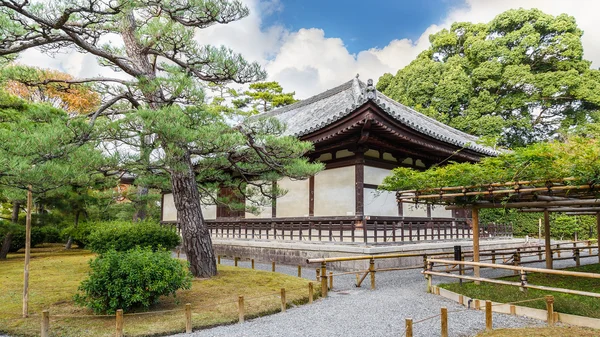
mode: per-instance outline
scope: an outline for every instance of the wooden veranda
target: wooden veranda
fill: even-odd
[[[461,186],[398,191],[397,196],[398,202],[428,203],[445,204],[447,209],[468,209],[472,210],[473,250],[473,262],[479,262],[479,210],[485,208],[515,208],[523,212],[544,212],[544,221],[546,264],[546,269],[553,269],[553,261],[550,243],[550,212],[561,212],[571,215],[596,215],[597,230],[600,234],[600,210],[599,187],[594,185],[577,185],[574,178],[564,178],[564,179],[548,181],[544,180],[524,181],[518,181],[468,186]],[[474,276],[479,277],[479,266],[474,266]],[[597,255],[600,262],[600,248]]]

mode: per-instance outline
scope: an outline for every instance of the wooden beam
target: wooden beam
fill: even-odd
[[[460,209],[476,207],[479,208],[524,208],[529,207],[544,208],[544,209],[553,207],[564,206],[579,206],[596,205],[600,205],[600,199],[579,199],[577,200],[545,201],[516,202],[509,202],[504,204],[499,202],[497,203],[480,203],[468,205],[452,205],[446,206],[446,209]]]
[[[473,241],[473,262],[480,262],[479,249],[479,208],[472,208],[472,219]],[[479,266],[474,266],[474,277],[479,278],[480,276],[480,270]],[[479,281],[475,281],[476,286],[480,284]]]
[[[32,211],[33,206],[32,187],[30,184],[27,191],[27,202],[26,225],[26,237],[25,250],[24,273],[23,302],[22,314],[23,318],[28,318],[28,309],[29,287],[29,269],[31,250],[31,233]]]
[[[550,228],[550,223],[549,214],[548,210],[544,210],[544,233],[545,243],[546,265],[546,269],[553,269],[553,260],[551,247]]]
[[[558,207],[554,208],[550,208],[546,210],[549,212],[570,212],[574,213],[585,212],[598,212],[600,211],[600,207]],[[528,208],[524,209],[520,209],[519,212],[543,212],[547,209],[539,208]]]

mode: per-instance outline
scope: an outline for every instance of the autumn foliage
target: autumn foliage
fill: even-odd
[[[54,70],[35,68],[28,68],[28,77],[31,82],[26,84],[21,81],[10,80],[5,83],[4,87],[7,92],[32,102],[48,103],[56,107],[64,110],[70,113],[81,114],[86,114],[95,110],[100,103],[100,95],[89,86],[80,84],[70,84],[62,82],[54,82],[58,80],[68,81],[74,79],[70,75]]]

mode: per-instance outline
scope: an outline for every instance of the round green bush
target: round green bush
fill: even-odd
[[[109,250],[113,249],[117,251],[127,251],[137,246],[144,247],[149,247],[155,250],[161,247],[168,250],[176,247],[180,242],[180,237],[173,229],[153,222],[139,222],[135,223],[127,222],[105,222],[107,223],[98,224],[88,237],[88,248],[93,251],[99,253],[103,253]]]
[[[77,304],[88,307],[96,313],[103,313],[114,314],[118,308],[127,311],[140,307],[146,308],[158,302],[160,296],[175,296],[177,289],[190,289],[192,276],[184,262],[171,257],[169,252],[164,250],[154,251],[149,248],[142,248],[138,247],[126,252],[118,252],[114,250],[110,250],[89,262],[91,270],[88,278],[79,285],[79,293],[75,295],[74,299]]]

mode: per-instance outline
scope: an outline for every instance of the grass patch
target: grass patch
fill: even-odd
[[[600,336],[600,331],[592,329],[586,328],[567,326],[569,327],[548,327],[542,328],[538,327],[534,328],[506,329],[499,329],[488,332],[482,332],[475,336],[478,337],[513,337],[517,336],[526,337],[563,337],[568,336],[591,337],[596,337]]]
[[[473,298],[498,302],[507,303],[536,298],[548,295],[553,295],[555,299],[554,310],[561,313],[571,314],[596,318],[600,318],[600,301],[598,298],[532,289],[528,289],[527,292],[521,292],[518,287],[505,285],[487,283],[483,282],[478,286],[469,281],[461,287],[458,283],[446,284],[441,284],[440,287]],[[533,273],[528,275],[528,283],[538,285],[600,293],[600,282],[596,279],[566,276]],[[600,273],[600,264],[594,264],[578,267],[568,268],[564,270],[567,270],[594,273]],[[541,300],[539,301],[527,302],[518,305],[546,310],[545,301]],[[519,282],[519,275],[499,278],[500,279]]]
[[[39,336],[41,310],[50,309],[51,320],[50,325],[52,336],[115,336],[115,317],[82,317],[78,318],[58,317],[52,315],[92,315],[91,310],[77,306],[72,299],[81,281],[88,275],[88,261],[95,255],[85,250],[64,251],[61,246],[49,245],[32,249],[32,258],[30,264],[30,286],[29,305],[31,317],[25,319],[21,318],[23,270],[23,253],[10,254],[8,260],[0,262],[0,331],[15,336]],[[177,298],[162,298],[160,303],[150,308],[151,311],[182,309],[176,312],[138,315],[128,316],[125,312],[124,327],[126,336],[149,336],[185,332],[184,310],[185,303],[192,303],[192,326],[196,329],[237,322],[237,305],[238,295],[243,295],[245,299],[247,318],[256,317],[280,311],[281,304],[279,294],[281,288],[285,288],[288,305],[305,303],[308,299],[308,280],[276,273],[219,265],[217,276],[209,279],[194,279],[192,289],[177,291]],[[315,285],[315,293],[319,289]]]

